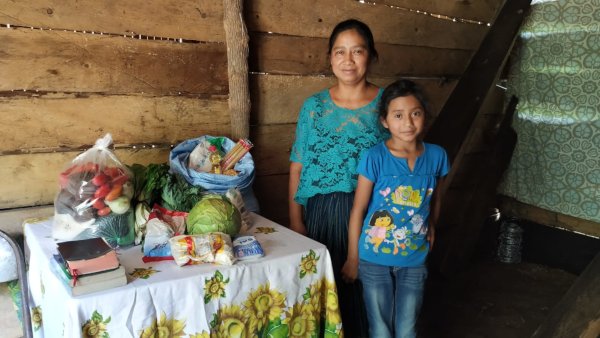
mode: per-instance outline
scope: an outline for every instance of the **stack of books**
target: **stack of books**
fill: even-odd
[[[91,238],[93,239],[77,240],[57,243],[58,254],[54,255],[57,273],[64,282],[67,288],[73,296],[83,295],[89,293],[125,285],[127,284],[127,278],[125,269],[120,264],[115,250],[102,238]]]

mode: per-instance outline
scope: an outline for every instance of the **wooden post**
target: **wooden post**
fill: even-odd
[[[243,17],[243,0],[223,0],[224,14],[224,27],[226,38],[228,65],[229,93],[229,105],[231,120],[231,137],[235,140],[249,137],[249,131],[250,99],[248,80],[248,70],[249,38]]]

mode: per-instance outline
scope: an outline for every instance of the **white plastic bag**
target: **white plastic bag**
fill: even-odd
[[[132,174],[126,166],[125,167],[108,147],[112,144],[112,138],[110,134],[106,134],[103,138],[98,139],[93,147],[77,156],[59,176],[59,183],[60,189],[55,199],[55,214],[52,232],[53,238],[60,240],[82,239],[96,237],[103,237],[112,246],[126,246],[134,243],[134,220],[131,199],[133,195]]]
[[[16,280],[18,278],[17,271],[17,262],[12,246],[4,238],[0,237],[0,283]]]

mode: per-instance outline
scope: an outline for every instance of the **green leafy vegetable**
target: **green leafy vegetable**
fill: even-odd
[[[144,203],[151,207],[156,203],[166,208],[171,210],[188,212],[202,197],[203,189],[200,187],[191,185],[183,178],[178,175],[170,173],[170,166],[166,163],[160,164],[150,164],[146,167],[139,164],[135,164],[130,167],[135,176],[134,182],[135,200],[139,203]]]
[[[162,189],[170,178],[169,169],[169,165],[165,163],[161,164],[149,164],[146,169],[145,174],[145,181],[139,197],[138,195],[138,200],[146,203],[151,206],[155,203],[160,201]]]
[[[197,186],[193,186],[186,181],[181,176],[169,174],[164,185],[163,184],[161,196],[162,201],[161,205],[166,208],[172,210],[188,212],[199,201],[203,198],[203,189]]]

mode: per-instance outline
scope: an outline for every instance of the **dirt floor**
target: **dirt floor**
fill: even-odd
[[[451,277],[443,276],[431,268],[419,324],[419,337],[431,338],[446,337],[474,338],[483,337],[489,338],[502,337],[530,337],[545,320],[553,308],[567,292],[581,273],[600,250],[600,239],[590,237],[521,220],[520,225],[523,229],[522,248],[522,262],[514,264],[501,263],[496,258],[499,224],[486,224],[482,232],[478,250],[474,256],[474,262],[462,271],[454,273]]]
[[[531,263],[508,264],[491,261],[483,261],[475,264],[467,270],[449,278],[430,275],[419,325],[419,337],[456,337],[464,338],[487,337],[530,337],[536,329],[545,319],[549,312],[567,291],[578,276],[562,270]]]

